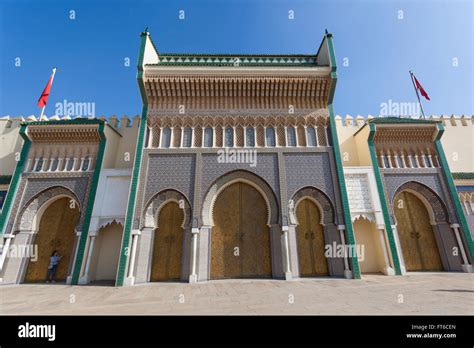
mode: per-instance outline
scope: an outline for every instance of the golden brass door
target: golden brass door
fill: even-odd
[[[267,212],[265,201],[258,191],[248,184],[240,182],[231,185],[222,191],[216,200],[213,213],[214,223],[211,240],[211,279],[228,278],[241,278],[270,277],[272,273],[269,229],[266,224]]]
[[[183,230],[181,226],[183,221],[183,211],[176,202],[169,202],[161,210],[159,215],[158,228],[155,232],[153,250],[153,257],[150,281],[175,281],[180,279],[181,275],[182,248],[183,238]]]
[[[79,221],[80,215],[79,209],[77,203],[71,205],[71,198],[64,197],[53,202],[44,212],[41,218],[36,238],[32,244],[38,247],[38,261],[30,260],[28,266],[24,280],[24,282],[38,282],[46,280],[48,268],[53,251],[57,250],[62,257],[58,263],[55,280],[60,281],[66,280],[68,273],[70,262],[72,260],[75,235],[75,227]]]
[[[319,276],[324,276],[329,274],[327,262],[326,258],[324,254],[325,250],[325,243],[323,227],[320,223],[321,218],[319,210],[315,203],[308,199],[305,199],[297,205],[296,213],[298,224],[296,231],[297,233],[297,238],[299,262],[300,276],[304,277]]]
[[[394,201],[394,210],[397,223],[397,228],[406,269],[408,271],[436,271],[443,270],[443,268],[438,249],[426,207],[420,199],[410,192],[404,191],[397,195]]]

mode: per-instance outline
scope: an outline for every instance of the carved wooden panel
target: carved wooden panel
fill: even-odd
[[[270,277],[272,272],[271,267],[271,257],[269,233],[269,229],[266,224],[267,212],[265,201],[257,190],[245,183],[239,182],[227,187],[218,197],[214,206],[214,221],[215,225],[212,232],[211,253],[211,279],[228,278],[239,278]]]
[[[319,125],[317,128],[317,134],[318,142],[319,146],[326,146],[328,145],[327,141],[326,132],[326,128],[323,126]]]
[[[423,202],[410,192],[404,191],[396,196],[394,202],[394,208],[401,247],[407,271],[436,271],[443,270],[443,268],[433,230],[429,218],[428,212]]]
[[[299,146],[306,146],[306,132],[304,127],[300,125],[300,126],[297,127],[297,132],[298,142]]]
[[[305,199],[297,205],[296,214],[298,223],[297,230],[297,238],[300,274],[301,277],[322,276],[329,274],[327,262],[326,258],[324,254],[325,248],[325,242],[324,238],[323,227],[320,223],[321,218],[318,207],[310,199]]]
[[[38,260],[29,262],[24,282],[34,282],[45,281],[47,276],[48,268],[53,251],[57,250],[62,257],[58,264],[55,279],[60,281],[67,280],[69,264],[73,257],[73,251],[75,235],[75,227],[79,221],[80,215],[78,204],[71,206],[71,199],[66,197],[57,200],[50,205],[42,215],[37,235],[34,243],[38,248]]]
[[[222,147],[223,145],[223,131],[222,126],[216,126],[215,131],[215,138],[216,136],[215,145],[217,147]]]
[[[153,251],[153,256],[150,281],[175,281],[180,279],[181,273],[182,248],[183,240],[183,230],[181,226],[183,219],[183,211],[176,202],[169,202],[161,210],[159,214],[158,228],[155,232]]]
[[[201,127],[199,126],[198,126],[194,128],[194,142],[193,146],[196,147],[201,147],[202,145],[202,134],[203,132]]]

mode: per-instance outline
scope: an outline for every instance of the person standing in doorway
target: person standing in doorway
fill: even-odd
[[[54,278],[56,273],[58,263],[62,257],[63,256],[60,256],[57,250],[54,250],[50,258],[50,262],[48,268],[47,283],[50,282],[55,282]]]

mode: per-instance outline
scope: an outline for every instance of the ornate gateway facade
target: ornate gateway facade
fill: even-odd
[[[365,272],[399,276],[411,271],[472,271],[473,149],[457,142],[460,135],[473,137],[472,119],[461,117],[420,119],[359,117],[342,119],[334,115],[332,103],[337,79],[332,35],[327,33],[315,55],[247,55],[159,54],[147,31],[142,35],[137,77],[143,103],[142,114],[132,119],[115,117],[94,119],[53,117],[43,120],[3,117],[2,122],[2,192],[0,276],[3,284],[44,281],[50,254],[57,249],[63,257],[56,276],[74,285],[109,279],[119,286],[159,281],[193,282],[229,278],[264,278],[333,277],[360,278]],[[460,172],[453,178],[449,165]]]

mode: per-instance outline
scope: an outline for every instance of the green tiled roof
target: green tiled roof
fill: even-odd
[[[453,172],[452,174],[454,179],[474,179],[474,173],[472,172]]]
[[[399,123],[400,124],[434,124],[439,123],[442,121],[430,120],[422,119],[418,119],[399,117],[379,117],[369,120],[369,123],[380,124],[395,124]]]
[[[146,64],[149,66],[279,66],[306,67],[317,66],[317,55],[270,55],[264,54],[260,55],[238,54],[234,55],[230,54],[179,54],[173,53],[169,54],[163,53],[165,54],[159,54],[159,59],[158,63],[152,64]]]
[[[104,124],[105,122],[104,120],[93,118],[94,119],[80,118],[74,118],[76,119],[66,120],[51,120],[39,121],[26,121],[21,123],[21,125],[73,125],[82,124],[80,125],[89,124]]]

